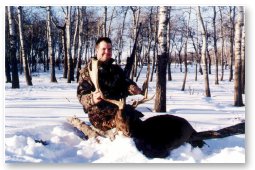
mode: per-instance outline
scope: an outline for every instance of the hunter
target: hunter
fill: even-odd
[[[119,108],[114,104],[108,102],[103,99],[104,98],[117,100],[124,99],[129,95],[134,95],[141,94],[141,89],[137,85],[137,84],[130,79],[126,77],[123,70],[119,65],[113,64],[114,60],[112,57],[112,43],[109,37],[100,37],[96,42],[96,57],[92,58],[98,60],[98,83],[100,88],[100,92],[95,90],[95,86],[92,81],[88,70],[92,67],[91,59],[85,67],[80,70],[80,74],[79,79],[77,90],[77,96],[80,102],[83,106],[84,112],[88,114],[89,120],[92,125],[97,128],[103,131],[106,131],[116,127],[115,117],[117,112]],[[144,116],[142,113],[136,110],[130,105],[125,104],[122,114],[127,118],[125,120],[134,121]]]

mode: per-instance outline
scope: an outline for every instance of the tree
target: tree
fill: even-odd
[[[225,40],[223,30],[223,20],[222,9],[223,8],[219,7],[220,17],[220,26],[221,24],[220,29],[220,35],[222,40],[221,45],[221,76],[220,80],[223,81],[224,73],[224,44]]]
[[[9,6],[7,7],[8,13],[9,28],[10,42],[10,47],[9,52],[10,50],[10,55],[12,67],[11,66],[12,76],[12,88],[20,88],[19,81],[18,68],[17,64],[16,51],[17,51],[16,47],[16,43],[17,39],[16,34],[13,13],[13,6]]]
[[[155,28],[154,41],[153,52],[152,65],[152,69],[150,79],[151,83],[153,79],[153,75],[155,69],[156,71],[156,54],[158,51],[158,47],[157,49],[158,45],[158,36],[157,38],[158,30],[158,21],[159,23],[158,19],[159,7],[156,7],[155,23],[154,26],[155,24]]]
[[[83,41],[84,36],[83,31],[83,16],[84,10],[86,13],[86,7],[78,7],[78,13],[80,21],[79,28],[78,44],[78,53],[77,66],[77,70],[76,75],[77,81],[78,83],[79,76],[79,72],[81,68],[81,66],[82,60],[81,62],[83,48],[82,48],[84,44],[84,39]]]
[[[71,9],[73,8],[69,7],[65,7],[67,8],[66,23],[66,34],[67,50],[68,65],[67,82],[70,83],[74,80],[74,76],[73,61],[71,54]]]
[[[125,26],[125,22],[127,14],[129,7],[122,8],[124,9],[124,14],[123,19],[122,26],[119,31],[120,32],[119,34],[118,43],[118,47],[117,62],[119,64],[121,64],[121,58],[123,50],[124,43],[123,42],[123,38]]]
[[[215,65],[215,70],[216,68],[215,77],[215,84],[219,84],[218,77],[218,59],[217,44],[216,29],[216,8],[214,5],[213,9],[214,13],[213,20],[213,35],[214,45],[214,49]]]
[[[184,59],[185,69],[185,73],[183,83],[181,90],[182,91],[186,90],[185,89],[185,87],[187,76],[188,71],[187,64],[187,48],[188,44],[189,30],[189,26],[191,11],[191,7],[190,7],[188,20],[186,28],[186,37],[184,49]]]
[[[242,54],[241,52],[242,56],[241,54],[242,58],[242,93],[245,94],[245,30],[243,26],[242,32],[243,30],[242,35]],[[244,21],[244,26],[245,24],[245,19]]]
[[[47,9],[47,29],[48,45],[48,55],[50,59],[51,73],[50,83],[51,82],[57,82],[57,80],[55,74],[55,55],[53,51],[52,44],[52,26],[51,22],[52,24],[51,17],[51,7],[49,6],[45,9]]]
[[[169,14],[168,35],[169,35],[168,40],[168,45],[167,43],[168,49],[168,56],[169,54],[168,61],[168,67],[167,65],[168,73],[168,81],[172,81],[171,65],[172,61],[172,54],[174,45],[174,41],[176,33],[175,29],[173,34],[171,34],[172,27],[171,14],[172,7],[169,7]],[[171,41],[172,39],[172,43]]]
[[[12,82],[11,79],[11,72],[10,63],[11,65],[10,61],[9,48],[10,50],[9,30],[9,24],[6,24],[5,27],[5,71],[6,79],[6,83],[10,83]],[[8,13],[7,7],[4,8],[6,8],[5,13],[5,23],[8,23],[8,15],[7,11]]]
[[[54,25],[61,31],[61,36],[62,46],[62,50],[60,51],[64,51],[63,56],[64,54],[63,61],[63,78],[67,78],[68,66],[67,46],[66,30],[66,23],[65,21],[64,26],[60,26],[56,20],[52,20]],[[67,19],[67,15],[66,13],[66,17]]]
[[[78,10],[79,7],[76,7],[75,11],[76,9],[75,18],[76,22],[74,30],[73,39],[73,41],[71,49],[72,49],[71,52],[72,57],[73,61],[73,68],[74,70],[72,71],[74,75],[74,71],[77,63],[77,52],[78,48],[77,43],[77,34],[79,34],[79,25],[81,25],[80,22],[79,8]],[[73,78],[72,80],[74,80]],[[79,37],[78,38],[79,40]]]
[[[234,83],[234,105],[237,106],[244,106],[242,98],[242,79],[241,81],[242,75],[241,76],[242,70],[242,59],[241,55],[242,47],[242,30],[244,23],[244,13],[243,8],[244,7],[240,6],[238,8],[238,17],[237,22],[235,26],[235,70],[234,74],[235,78]]]
[[[197,8],[197,13],[199,21],[201,26],[202,32],[203,43],[202,48],[202,53],[203,67],[203,71],[205,86],[205,93],[206,97],[211,97],[209,83],[208,73],[207,62],[206,52],[207,44],[207,34],[203,20],[200,9],[199,5]]]
[[[230,9],[230,64],[229,62],[230,70],[229,81],[232,81],[233,79],[233,63],[234,57],[232,56],[234,56],[233,52],[234,54],[234,43],[235,27],[235,15],[236,15],[235,11],[235,7],[229,7]]]
[[[23,10],[21,9],[24,7],[19,6],[18,8],[18,12],[19,28],[20,44],[22,59],[23,67],[27,85],[32,86],[32,80],[29,67],[26,54],[25,53],[24,41],[23,36],[23,24],[22,17],[23,13],[22,15]]]
[[[164,6],[162,6],[160,7],[159,18],[159,26],[158,35],[159,49],[159,53],[157,57],[158,59],[158,69],[157,73],[156,90],[155,109],[156,112],[166,112],[166,70],[168,58],[167,51],[167,34],[168,16],[168,7]]]

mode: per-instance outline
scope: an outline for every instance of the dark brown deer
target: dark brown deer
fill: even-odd
[[[176,116],[167,114],[165,115],[154,116],[143,121],[140,119],[129,120],[130,117],[123,113],[124,107],[130,107],[125,104],[125,99],[117,100],[106,99],[101,91],[99,87],[98,78],[98,65],[97,60],[92,60],[92,66],[90,71],[89,69],[89,74],[97,92],[100,92],[103,100],[117,105],[119,109],[115,117],[117,131],[122,131],[124,135],[129,136],[133,138],[136,146],[143,154],[150,158],[154,158],[157,157],[162,158],[168,156],[170,151],[182,145],[186,142],[189,143],[194,147],[201,147],[206,143],[202,140],[213,138],[219,138],[228,136],[236,134],[240,134],[244,133],[244,123],[239,124],[216,131],[197,132],[186,119]],[[148,99],[146,94],[144,98],[140,101],[136,101],[132,104],[134,108],[140,104],[152,99],[153,97]],[[137,110],[129,108],[134,112],[138,112]]]

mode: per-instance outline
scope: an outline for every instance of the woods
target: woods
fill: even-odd
[[[174,73],[170,72],[172,67],[178,67],[184,76],[183,85],[180,90],[187,90],[184,83],[188,79],[204,79],[204,96],[209,97],[213,96],[210,86],[214,83],[215,85],[224,84],[224,81],[232,81],[234,90],[233,99],[233,106],[243,106],[242,95],[245,91],[245,23],[244,19],[245,13],[243,7],[224,6],[204,7],[167,6],[163,7],[151,6],[146,7],[138,6],[91,6],[46,7],[32,6],[18,7],[10,6],[5,8],[5,67],[6,83],[12,83],[12,88],[20,88],[19,76],[25,76],[28,87],[33,85],[33,75],[42,72],[49,73],[49,82],[57,83],[56,72],[61,72],[67,83],[76,82],[81,68],[95,53],[95,41],[102,36],[109,36],[113,43],[113,58],[116,59],[116,63],[122,66],[126,75],[139,82],[139,72],[147,68],[148,81],[157,81],[156,96],[154,106],[154,110],[158,112],[166,112],[166,90],[167,84],[171,84],[175,78]],[[215,82],[209,82],[208,75],[215,74]],[[223,76],[226,69],[230,69],[230,77]],[[189,66],[195,67],[195,74],[189,72]]]

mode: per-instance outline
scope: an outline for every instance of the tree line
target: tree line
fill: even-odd
[[[244,11],[243,7],[229,6],[188,7],[182,6],[177,7],[169,6],[162,7],[154,6],[69,6],[58,7],[48,6],[44,7],[40,6],[6,6],[5,11],[5,65],[6,83],[12,83],[12,88],[19,88],[19,75],[24,74],[28,86],[32,86],[32,72],[50,72],[50,82],[57,82],[56,69],[61,70],[68,83],[78,80],[80,67],[87,63],[90,57],[95,55],[95,42],[98,37],[107,36],[113,40],[113,56],[117,64],[124,65],[129,77],[137,81],[145,64],[147,68],[146,80],[143,85],[144,89],[148,88],[148,81],[152,81],[155,75],[157,79],[155,111],[166,111],[166,81],[172,81],[171,64],[179,65],[180,71],[185,73],[181,90],[185,91],[185,85],[188,72],[188,64],[195,64],[195,70],[194,81],[197,81],[197,74],[203,74],[204,80],[206,97],[211,97],[208,75],[212,73],[212,64],[215,68],[215,85],[226,79],[233,81],[235,90],[234,99],[234,105],[243,106],[242,96],[245,90],[245,46]],[[229,78],[224,78],[224,69],[229,69],[230,73]]]

